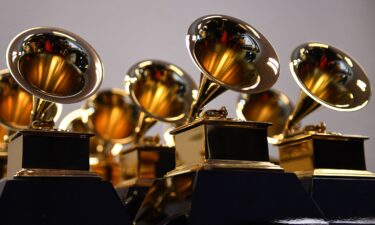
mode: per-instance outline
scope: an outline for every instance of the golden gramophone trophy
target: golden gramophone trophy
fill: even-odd
[[[74,111],[67,115],[61,123],[59,128],[78,132],[89,132],[97,134],[90,139],[90,166],[92,171],[99,175],[105,180],[111,181],[114,186],[121,181],[121,175],[119,155],[123,149],[123,145],[131,142],[134,138],[138,117],[138,110],[124,90],[113,88],[114,89],[104,90],[99,92],[93,96],[84,104],[83,108]]]
[[[267,128],[272,124],[261,122],[248,122],[228,118],[225,108],[218,110],[208,110],[202,114],[203,106],[227,89],[245,93],[255,93],[267,90],[276,82],[279,72],[279,64],[277,55],[271,45],[261,33],[247,23],[231,17],[219,15],[210,15],[198,19],[190,26],[187,37],[187,45],[193,60],[202,73],[198,96],[192,106],[190,116],[186,124],[177,128],[171,132],[175,137],[176,149],[183,164],[166,174],[164,178],[155,182],[149,191],[133,223],[142,225],[151,224],[216,224],[273,224],[294,223],[303,224],[316,222],[325,224],[317,207],[301,185],[297,177],[292,173],[284,173],[282,168],[268,161]]]
[[[0,208],[2,223],[7,224],[118,224],[130,224],[120,201],[116,195],[111,184],[102,180],[95,174],[89,171],[89,139],[92,134],[61,131],[53,128],[54,124],[52,117],[45,116],[54,103],[71,103],[78,102],[92,95],[99,88],[103,75],[103,66],[97,54],[89,44],[78,36],[68,31],[56,28],[39,27],[27,30],[16,36],[9,45],[7,52],[7,64],[10,72],[15,81],[26,91],[33,95],[33,100],[31,118],[31,129],[23,129],[11,137],[8,147],[8,172],[7,179],[3,181],[0,202]],[[106,206],[102,208],[97,207],[97,201]]]
[[[174,146],[163,145],[160,141],[159,136],[146,136],[147,130],[157,121],[168,123],[177,123],[186,120],[190,106],[193,100],[193,92],[196,88],[194,83],[187,73],[178,67],[168,62],[157,60],[144,60],[132,66],[129,70],[125,78],[125,88],[135,104],[140,110],[136,132],[136,137],[133,145],[122,153],[121,160],[124,181],[116,188],[125,205],[128,212],[134,218],[148,190],[155,180],[163,177],[164,174],[175,168],[175,150]]]
[[[355,221],[356,223],[375,224],[375,206],[375,174],[366,170],[364,142],[368,137],[357,135],[348,135],[327,131],[324,123],[306,126],[303,130],[293,126],[310,113],[322,105],[331,109],[339,111],[353,111],[358,110],[366,106],[371,95],[371,85],[364,71],[358,63],[345,53],[327,44],[312,42],[300,45],[291,54],[290,69],[295,80],[301,89],[300,97],[293,112],[286,122],[284,129],[284,137],[278,142],[280,158],[280,165],[287,171],[294,171],[305,185],[327,219],[334,223],[344,224]]]
[[[19,130],[29,128],[30,124],[30,116],[32,108],[32,95],[31,95],[18,85],[16,81],[12,77],[8,70],[6,69],[0,71],[0,140],[0,159],[1,163],[0,167],[0,178],[6,176],[7,159],[8,157],[7,150],[7,146],[6,142],[10,136]],[[49,120],[51,119],[55,121],[59,118],[62,108],[60,104],[53,104],[43,115],[45,119]]]

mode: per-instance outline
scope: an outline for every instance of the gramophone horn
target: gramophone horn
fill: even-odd
[[[27,92],[13,79],[11,75],[7,69],[0,71],[0,123],[7,127],[9,131],[10,130],[14,131],[22,129],[26,129],[30,127],[31,117],[30,115],[32,110],[33,105],[32,96]],[[59,104],[53,104],[46,110],[40,114],[40,118],[47,120],[51,120],[56,121],[59,117],[63,107]]]
[[[205,104],[227,89],[245,93],[256,93],[264,91],[268,89],[275,83],[278,78],[279,70],[279,63],[278,58],[272,46],[261,33],[243,21],[228,16],[218,15],[210,15],[198,19],[190,26],[187,36],[187,45],[190,54],[194,62],[201,72],[201,81],[197,99],[193,104],[189,120],[194,120],[199,114]]]
[[[39,115],[50,107],[50,103],[46,102],[69,103],[77,102],[90,96],[98,89],[101,83],[103,74],[103,67],[98,55],[88,43],[76,35],[68,31],[62,29],[45,27],[37,27],[25,31],[16,36],[11,42],[7,50],[7,64],[11,74],[17,82],[21,86],[28,92],[35,96],[32,115],[33,122],[40,120]],[[36,124],[43,126],[43,124]]]
[[[323,105],[331,109],[342,111],[354,111],[363,108],[368,102],[371,95],[371,86],[365,72],[359,64],[352,58],[338,49],[326,44],[313,42],[300,45],[292,52],[290,64],[290,69],[295,80],[301,89],[300,96],[295,109],[288,119],[285,129],[289,130],[292,126],[321,105]]]
[[[272,138],[282,134],[287,120],[289,116],[293,111],[294,107],[293,105],[287,96],[279,91],[272,89],[270,89],[264,92],[252,94],[241,94],[238,101],[236,109],[237,116],[241,119],[251,121],[268,122],[272,122],[272,126],[268,127],[268,136]]]
[[[88,120],[88,125],[90,130],[95,133],[101,138],[112,143],[116,143],[127,144],[133,140],[139,115],[138,107],[134,105],[130,98],[129,98],[124,90],[117,89],[108,90],[102,91],[91,97],[86,103],[84,107],[88,109],[89,113]]]
[[[132,99],[142,112],[139,117],[137,129],[137,136],[136,140],[138,140],[156,120],[171,123],[177,123],[186,120],[190,106],[193,100],[193,90],[195,90],[195,85],[193,81],[186,72],[174,65],[166,62],[154,60],[146,60],[133,65],[128,72],[125,78],[125,88],[129,93]]]

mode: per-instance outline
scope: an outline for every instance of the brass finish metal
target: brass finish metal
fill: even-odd
[[[170,123],[177,123],[185,120],[191,104],[193,100],[193,90],[195,89],[195,85],[193,81],[186,72],[174,65],[166,62],[155,60],[144,60],[132,66],[125,77],[125,88],[134,102],[141,110],[136,131],[135,143],[137,143],[145,133],[157,120]]]
[[[301,89],[300,96],[296,107],[286,123],[284,129],[285,138],[278,143],[280,155],[280,165],[288,171],[296,172],[300,176],[305,178],[310,176],[362,176],[367,177],[370,172],[364,172],[366,168],[364,155],[363,142],[368,137],[338,134],[327,132],[325,124],[311,125],[306,127],[302,130],[296,130],[292,127],[306,116],[322,105],[338,111],[353,111],[358,110],[367,105],[371,95],[371,85],[364,71],[358,63],[345,53],[331,46],[322,43],[310,42],[298,46],[292,53],[290,65],[290,69],[294,78]]]
[[[286,171],[295,172],[300,178],[308,178],[312,176],[337,176],[372,177],[374,174],[366,170],[363,145],[363,140],[368,139],[368,137],[356,135],[346,135],[327,133],[318,133],[314,132],[307,132],[292,136],[282,140],[278,143],[280,155],[280,164]]]
[[[7,144],[6,142],[9,136],[18,130],[22,129],[26,129],[30,127],[31,117],[31,112],[33,104],[32,100],[33,96],[28,93],[21,87],[18,84],[12,77],[8,70],[6,69],[0,71],[0,168],[0,177],[5,176],[7,163]],[[37,117],[41,120],[46,120],[55,121],[60,117],[62,105],[53,103],[50,108],[43,110]]]
[[[282,135],[286,122],[289,116],[293,111],[294,107],[289,98],[284,94],[279,91],[272,89],[270,89],[264,92],[252,94],[241,94],[237,103],[236,111],[238,118],[249,121],[272,122],[272,126],[268,130],[268,137],[275,138],[279,139]]]
[[[11,74],[18,84],[28,92],[35,96],[32,111],[32,127],[49,129],[53,127],[54,122],[42,116],[51,106],[51,102],[64,103],[72,103],[80,101],[92,95],[99,87],[101,83],[103,75],[103,66],[95,50],[85,40],[70,32],[62,29],[46,27],[37,27],[25,31],[16,36],[9,45],[7,51],[7,64]]]
[[[193,171],[201,170],[220,169],[241,169],[264,170],[272,170],[281,172],[285,170],[279,166],[270,162],[260,161],[251,161],[229,160],[217,160],[213,159],[215,160],[206,160],[199,162],[201,163],[193,164],[185,164],[181,166],[176,167],[176,169],[171,171],[166,174],[166,177],[173,176]]]
[[[0,125],[0,178],[2,178],[6,176],[7,172],[7,155],[8,157],[7,150],[7,145],[6,141],[8,138],[9,133],[9,129],[8,129],[2,125]]]
[[[98,175],[92,172],[83,170],[64,170],[44,169],[33,169],[29,168],[27,169],[23,169],[16,173],[15,177],[70,177],[75,178],[79,177],[90,178],[96,178],[100,179]]]
[[[167,175],[173,175],[201,169],[221,169],[225,168],[234,169],[248,169],[275,170],[282,171],[282,168],[272,163],[268,162],[268,152],[266,140],[266,130],[270,123],[237,121],[231,119],[215,117],[211,118],[201,118],[174,129],[171,133],[175,136],[176,148],[178,151],[179,157],[183,163]],[[230,147],[220,146],[226,142],[231,143]],[[199,151],[191,151],[192,148]]]
[[[246,93],[255,93],[264,91],[271,87],[277,80],[279,72],[279,64],[277,55],[271,45],[261,33],[246,23],[242,21],[232,17],[220,15],[210,15],[198,19],[190,26],[187,36],[187,45],[190,54],[194,62],[201,72],[201,80],[197,98],[194,102],[189,116],[188,121],[192,121],[198,117],[204,106],[210,101],[223,92],[228,89]]]
[[[353,59],[345,53],[338,49],[322,43],[311,42],[300,45],[292,52],[290,64],[290,69],[295,80],[302,90],[298,102],[294,111],[290,116],[284,130],[288,130],[295,124],[303,118],[321,105],[323,105],[331,109],[342,111],[354,111],[363,108],[368,102],[371,95],[371,88],[370,83],[362,67]]]
[[[89,129],[96,134],[102,139],[114,143],[126,144],[130,142],[134,139],[135,131],[139,114],[138,108],[132,103],[130,99],[124,91],[119,89],[103,90],[90,98],[83,107],[89,110],[88,123]]]
[[[139,179],[141,183],[145,184],[146,183],[141,181],[154,180],[160,178],[167,172],[174,169],[175,165],[174,160],[175,156],[175,152],[174,147],[162,146],[159,142],[158,144],[152,143],[153,144],[147,143],[140,145],[135,145],[121,153],[122,176],[127,184],[130,184],[129,180],[135,180]],[[152,182],[145,182],[151,186]]]
[[[313,175],[314,176],[320,176],[343,177],[370,177],[375,178],[375,174],[369,171],[363,170],[354,170],[336,169],[315,169]]]
[[[9,128],[8,130],[5,126],[1,125],[0,126],[0,157],[4,157],[5,155],[5,158],[7,154],[6,153],[6,143],[9,137]]]
[[[19,86],[16,82],[11,76],[8,70],[2,70],[0,73],[0,123],[12,129],[27,129],[30,124],[30,115],[32,108],[32,96]]]
[[[8,129],[12,130],[16,130],[25,129],[29,128],[31,124],[30,115],[32,110],[33,104],[33,96],[28,93],[21,87],[18,84],[12,77],[8,70],[6,69],[0,71],[0,123],[7,127]],[[39,114],[35,115],[39,120],[50,121],[56,121],[59,117],[61,113],[61,105],[54,103],[49,105],[49,107],[39,111]]]

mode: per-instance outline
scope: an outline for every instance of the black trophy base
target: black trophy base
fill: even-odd
[[[176,175],[156,181],[149,191],[133,223],[140,225],[176,224],[181,225],[187,224],[192,225],[222,225],[257,224],[327,224],[316,205],[301,184],[295,174],[289,173],[254,170],[200,170]]]
[[[116,191],[120,198],[124,206],[127,213],[131,219],[132,220],[134,219],[138,211],[138,210],[142,203],[150,187],[146,186],[136,185],[132,185],[134,186],[128,186],[116,187]]]
[[[71,178],[24,178],[20,179],[8,180],[3,179],[0,183],[1,198],[0,199],[0,224],[5,225],[64,225],[68,224],[83,225],[100,225],[107,224],[130,225],[131,221],[115,191],[112,185],[108,182],[97,179]]]
[[[357,178],[323,177],[314,177],[312,180],[311,195],[327,219],[332,224],[375,224],[375,178]]]

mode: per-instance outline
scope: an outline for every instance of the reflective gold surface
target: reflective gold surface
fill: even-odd
[[[0,123],[12,130],[26,129],[30,127],[31,117],[33,105],[33,96],[28,93],[21,87],[18,84],[12,77],[8,70],[0,70]],[[51,121],[53,124],[55,120],[57,120],[60,115],[61,111],[61,105],[53,103],[49,103],[46,105],[38,105],[38,102],[36,102],[38,111],[35,115],[33,115],[36,120],[47,121]]]
[[[6,148],[6,143],[5,139],[9,138],[8,137],[9,130],[5,127],[1,125],[0,126],[0,158],[1,156],[1,155],[5,153],[6,155],[6,151],[4,151]]]
[[[187,38],[187,44],[194,61],[204,74],[214,81],[226,86],[226,88],[232,89],[243,92],[259,92],[267,89],[274,84],[278,77],[279,69],[278,58],[270,43],[255,29],[246,23],[238,19],[232,17],[220,15],[211,15],[202,17],[193,22],[188,31]]]
[[[246,23],[235,18],[221,15],[211,15],[199,18],[190,26],[187,36],[187,46],[191,55],[193,60],[202,73],[201,77],[201,81],[196,101],[194,101],[188,121],[191,121],[198,117],[204,106],[210,101],[227,89],[247,93],[256,93],[264,91],[271,87],[277,80],[279,72],[279,63],[277,55],[271,45],[262,34]]]
[[[197,58],[204,68],[206,70],[214,77],[219,80],[228,85],[236,85],[257,84],[259,78],[254,70],[254,67],[250,66],[245,60],[242,60],[243,55],[238,54],[238,50],[241,51],[241,49],[229,48],[225,45],[206,42],[208,43],[203,42],[203,43],[196,44],[196,50]],[[251,74],[247,76],[247,74]]]
[[[139,159],[138,157],[139,163],[140,177],[149,178],[155,178],[156,170],[157,169],[155,165],[160,159],[160,153],[156,151],[141,151],[139,154]]]
[[[82,90],[85,83],[84,77],[78,68],[74,65],[70,63],[62,57],[58,55],[38,53],[32,53],[24,55],[20,60],[19,65],[20,71],[28,82],[36,88],[49,94],[53,95],[64,96],[68,96],[76,94]]]
[[[100,138],[113,143],[129,143],[133,138],[139,115],[139,110],[131,101],[124,91],[119,89],[113,89],[109,90],[105,90],[100,92],[88,100],[85,107],[89,109],[92,113],[89,115],[88,119],[90,130],[97,134]]]
[[[8,46],[6,57],[9,70],[13,77],[19,85],[34,96],[32,108],[31,127],[38,129],[52,129],[54,126],[54,120],[45,113],[50,110],[54,103],[72,103],[80,101],[92,95],[99,87],[101,83],[103,75],[103,67],[100,59],[95,51],[88,43],[78,36],[68,31],[62,29],[49,27],[37,27],[22,32],[15,37]]]
[[[154,60],[146,60],[136,64],[129,69],[128,74],[125,78],[125,85],[129,92],[133,100],[140,108],[143,111],[150,116],[159,120],[167,122],[176,122],[181,121],[186,117],[193,99],[193,90],[195,89],[195,85],[193,81],[186,72],[174,65],[166,62]]]
[[[22,32],[15,37],[9,45],[7,52],[7,64],[10,71],[16,81],[26,90],[39,98],[52,102],[65,103],[72,103],[80,101],[92,95],[99,87],[101,83],[103,75],[103,67],[100,58],[92,47],[84,40],[78,36],[68,31],[59,28],[45,27],[36,27]]]
[[[28,128],[30,124],[31,112],[33,104],[32,103],[32,96],[20,87],[11,76],[11,74],[6,70],[2,70],[0,73],[0,122],[10,128],[15,129],[24,129]]]
[[[289,119],[286,129],[289,129],[296,123],[308,114],[313,111],[321,105],[323,105],[329,108],[340,111],[354,111],[363,108],[368,102],[371,95],[371,85],[364,71],[361,66],[345,53],[331,46],[325,44],[312,42],[303,44],[297,47],[292,53],[290,65],[290,69],[294,78],[302,90],[295,110]]]
[[[1,125],[0,126],[0,179],[6,176],[7,172],[7,155],[8,157],[7,150],[7,144],[5,140],[6,139],[8,139],[9,131],[7,128]]]
[[[310,178],[314,176],[355,177],[374,177],[374,174],[366,170],[366,166],[364,152],[363,141],[369,138],[365,136],[355,135],[347,135],[328,133],[307,132],[305,133],[296,134],[282,140],[278,143],[279,151],[280,165],[287,171],[296,173],[301,179]]]
[[[268,136],[271,137],[281,134],[284,130],[285,124],[289,116],[293,111],[294,108],[289,98],[284,94],[280,92],[273,89],[270,89],[264,92],[253,94],[241,94],[238,101],[236,109],[237,116],[241,119],[251,121],[270,122],[273,124],[268,129]]]

